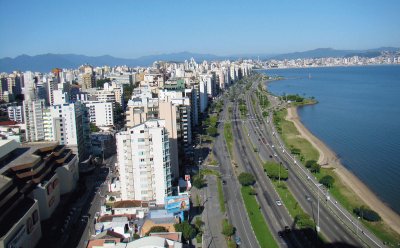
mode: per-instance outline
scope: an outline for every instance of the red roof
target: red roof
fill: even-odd
[[[17,122],[13,121],[0,121],[0,126],[9,126],[19,124]]]

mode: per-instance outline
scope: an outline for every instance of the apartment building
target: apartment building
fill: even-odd
[[[170,156],[169,136],[164,120],[149,120],[126,130],[116,134],[117,146],[117,153],[118,169],[120,174],[121,186],[121,196],[122,200],[140,200],[153,201],[157,204],[164,204],[164,197],[171,194],[171,183],[172,177],[171,173]]]

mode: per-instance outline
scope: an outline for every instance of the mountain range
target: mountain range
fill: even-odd
[[[381,47],[381,48],[362,50],[338,50],[330,48],[322,48],[301,52],[296,52],[276,55],[270,54],[246,54],[223,56],[186,52],[164,54],[144,56],[132,59],[114,57],[109,55],[97,56],[90,56],[71,54],[51,54],[51,53],[32,56],[26,55],[21,55],[14,58],[7,57],[0,59],[0,72],[10,72],[16,70],[25,71],[30,70],[32,71],[47,72],[54,68],[76,68],[84,64],[89,64],[95,66],[101,66],[105,65],[114,66],[118,65],[137,66],[146,66],[150,65],[155,61],[169,61],[182,62],[193,57],[197,62],[205,60],[210,61],[229,59],[234,60],[242,58],[263,59],[285,59],[308,58],[335,57],[344,57],[357,55],[367,57],[372,57],[380,55],[384,51],[395,52],[400,50],[399,48],[389,47]]]

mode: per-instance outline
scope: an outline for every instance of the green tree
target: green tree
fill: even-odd
[[[308,214],[302,213],[304,214],[300,214],[296,215],[294,220],[297,226],[301,228],[313,228],[315,227],[315,223],[312,220]]]
[[[241,173],[238,177],[238,179],[242,186],[246,186],[253,185],[255,183],[255,179],[253,175],[252,174],[243,172],[244,173]]]
[[[194,223],[196,228],[200,231],[202,226],[204,223],[201,219],[201,217],[196,217],[195,219],[195,223]]]
[[[199,189],[203,188],[206,184],[206,181],[202,175],[199,174],[193,177],[193,186]]]
[[[207,134],[210,136],[215,137],[217,135],[218,131],[216,127],[212,126],[211,126],[207,128]]]
[[[105,83],[107,82],[111,82],[111,79],[110,78],[106,78],[104,79],[100,79],[96,80],[96,87],[99,88],[103,88]]]
[[[357,216],[361,217],[361,218],[371,222],[376,222],[381,220],[381,218],[378,213],[372,210],[365,206],[361,206],[353,209],[353,211]]]
[[[318,164],[316,163],[312,165],[310,169],[311,172],[314,173],[319,173],[320,171],[321,166]]]
[[[300,155],[300,151],[301,153],[300,149],[293,147],[291,148],[290,149],[291,153],[295,155]]]
[[[189,240],[193,239],[196,235],[197,233],[195,228],[186,221],[183,221],[185,222],[174,224],[174,225],[176,232],[182,232],[183,238],[188,241]]]
[[[277,163],[271,161],[264,163],[264,170],[267,174],[267,176],[273,180],[278,180],[279,178],[282,180],[287,180],[288,178],[288,171],[281,165]]]
[[[94,123],[90,123],[90,132],[99,132],[100,130]]]
[[[123,127],[125,119],[124,116],[124,112],[122,106],[117,102],[115,102],[114,105],[114,122],[117,127],[118,128]]]
[[[317,161],[313,160],[309,160],[307,161],[306,161],[305,165],[307,168],[311,168],[314,164],[317,164]]]
[[[329,175],[325,175],[327,176],[322,177],[319,182],[324,185],[328,188],[331,188],[333,186],[334,182],[335,181],[333,177]]]
[[[168,228],[167,230],[164,226],[155,226],[151,227],[149,231],[146,233],[146,237],[147,236],[151,233],[168,232]]]
[[[234,226],[229,223],[227,219],[224,219],[223,222],[223,227],[222,234],[228,238],[236,233],[234,232],[236,231]]]

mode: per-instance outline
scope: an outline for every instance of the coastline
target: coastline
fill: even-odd
[[[286,120],[293,122],[301,137],[307,140],[316,148],[320,155],[318,161],[323,167],[329,167],[334,168],[334,171],[345,185],[353,190],[356,195],[368,206],[379,214],[384,222],[388,225],[395,231],[400,234],[400,216],[393,210],[383,202],[357,177],[341,164],[339,159],[335,153],[324,143],[311,133],[303,124],[300,119],[297,111],[297,107],[289,107],[287,110]]]

